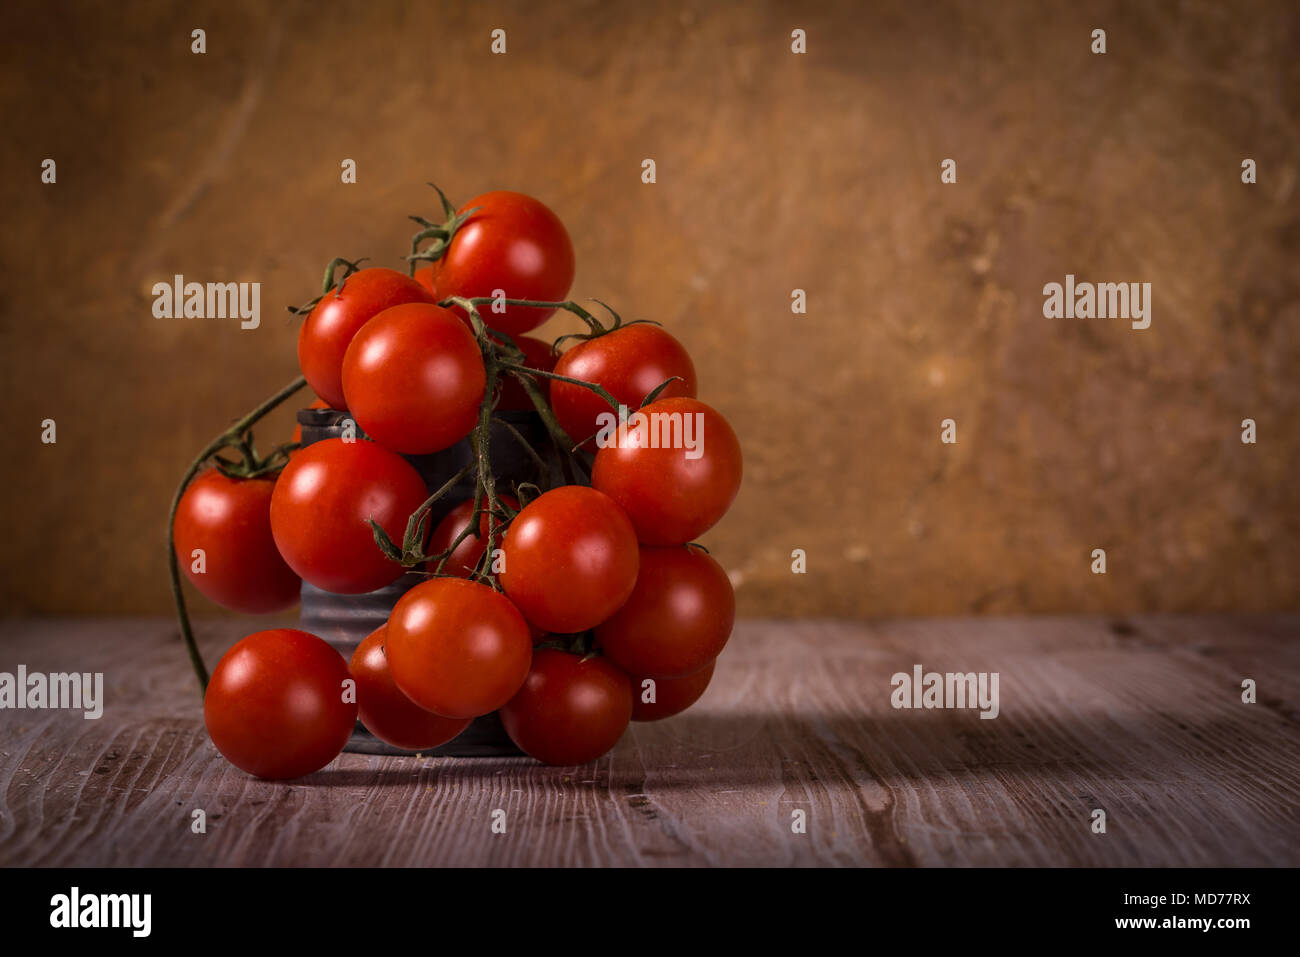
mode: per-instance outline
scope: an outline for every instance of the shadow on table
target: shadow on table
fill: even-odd
[[[577,767],[546,767],[529,758],[382,758],[369,768],[332,767],[302,780],[318,785],[403,785],[419,774],[451,775],[466,782],[508,781],[512,776],[563,783],[565,779],[623,790],[651,783],[655,789],[745,786],[839,781],[859,785],[951,779],[996,773],[1001,777],[1086,774],[1092,780],[1170,778],[1181,767],[1199,776],[1218,766],[1225,775],[1275,757],[1278,747],[1297,747],[1300,729],[1271,723],[1265,726],[1221,714],[1200,716],[1136,713],[1117,724],[1112,714],[1082,712],[1033,718],[981,720],[974,711],[933,710],[868,714],[688,713],[662,722],[633,724],[612,753],[591,764]]]

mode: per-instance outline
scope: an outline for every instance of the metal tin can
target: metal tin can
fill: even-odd
[[[363,638],[385,623],[398,598],[425,577],[409,573],[390,586],[362,595],[343,595],[326,592],[304,582],[301,594],[301,626],[324,639],[349,660]],[[474,719],[462,734],[449,743],[424,753],[446,756],[497,756],[522,754],[506,734],[496,712]],[[494,423],[489,443],[493,471],[500,483],[538,481],[537,463],[507,428]],[[463,440],[445,450],[427,456],[404,456],[422,476],[430,492],[439,488],[472,459],[469,441]],[[349,414],[334,410],[304,409],[297,412],[304,446],[326,439],[340,437]],[[496,418],[506,421],[536,449],[550,441],[539,415],[530,411],[496,412]],[[429,526],[431,530],[456,504],[474,495],[473,475],[465,477],[432,507]],[[409,754],[374,737],[358,723],[345,751],[374,754]]]

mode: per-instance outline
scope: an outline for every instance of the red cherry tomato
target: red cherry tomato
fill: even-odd
[[[547,764],[566,766],[585,764],[608,752],[617,742],[628,726],[633,710],[632,685],[627,675],[603,657],[584,658],[556,649],[540,649],[535,653],[532,667],[522,688],[500,711],[502,722],[509,736],[522,751]]]
[[[376,315],[354,336],[343,361],[343,389],[348,408],[358,424],[372,439],[389,449],[408,455],[429,454],[443,450],[466,436],[476,423],[487,380],[478,344],[460,320],[449,311],[432,304],[414,303],[393,307]]]
[[[703,668],[687,676],[675,679],[642,677],[632,679],[634,702],[632,720],[641,722],[661,720],[682,712],[695,703],[703,694],[710,682],[715,670],[715,662],[711,662]],[[654,693],[654,702],[644,700],[650,695],[651,687]]]
[[[513,340],[525,354],[524,364],[530,368],[548,372],[555,368],[557,357],[552,353],[550,344],[532,337],[520,336]],[[497,411],[522,410],[533,410],[534,406],[523,387],[513,375],[503,373],[502,380],[503,384],[497,404]],[[537,388],[544,398],[547,394],[546,379],[536,378]]]
[[[422,286],[432,294],[436,301],[440,298],[437,293],[436,284],[436,273],[437,261],[417,268],[414,273],[413,278]]]
[[[178,563],[192,583],[206,597],[224,607],[246,614],[262,614],[286,610],[297,603],[302,582],[277,551],[270,524],[270,506],[276,482],[273,478],[231,479],[213,467],[196,477],[181,497],[173,530]]]
[[[500,289],[506,298],[558,302],[566,297],[574,276],[574,254],[571,239],[559,218],[539,200],[517,192],[495,191],[479,195],[463,206],[460,212],[479,207],[455,233],[438,265],[437,286],[439,297],[494,297]],[[486,325],[515,337],[540,325],[554,310],[508,306],[498,314],[489,306],[478,309]]]
[[[270,519],[276,546],[288,565],[309,583],[327,591],[349,595],[373,591],[392,583],[404,573],[401,565],[387,558],[375,543],[369,520],[374,519],[400,548],[408,519],[429,495],[423,480],[411,465],[395,453],[367,440],[346,442],[340,437],[311,444],[296,453],[281,474],[271,500]]]
[[[232,764],[260,778],[285,779],[299,777],[321,769],[340,754],[356,724],[357,708],[354,695],[345,695],[344,682],[350,678],[346,660],[318,636],[294,629],[277,629],[253,633],[239,641],[223,657],[212,674],[204,699],[205,724],[215,746]]]
[[[682,677],[699,670],[719,655],[731,634],[735,617],[734,591],[724,570],[711,556],[691,546],[641,547],[638,579],[630,597],[613,616],[596,627],[595,638],[606,655],[630,674],[666,678]]]
[[[384,650],[386,626],[381,626],[364,639],[353,654],[349,668],[355,681],[359,720],[372,735],[395,747],[412,751],[426,750],[450,742],[469,725],[469,719],[446,718],[420,708],[402,693],[393,680],[387,662]]]
[[[651,392],[670,378],[677,377],[657,397],[696,396],[697,383],[694,365],[682,344],[661,328],[651,324],[639,323],[622,327],[596,338],[580,342],[564,353],[554,367],[557,374],[600,385],[623,405],[635,411]],[[590,390],[557,380],[550,380],[550,398],[556,418],[575,443],[584,442],[590,451],[597,451],[593,437],[599,429],[598,417],[603,413],[615,414],[604,399]]]
[[[397,602],[389,618],[385,650],[392,678],[405,695],[420,707],[451,718],[472,718],[498,709],[516,693],[527,675],[533,650],[528,624],[507,598],[489,586],[456,578],[434,578],[416,585]]]
[[[711,407],[690,397],[657,400],[632,417],[645,416],[652,425],[650,433],[659,439],[660,448],[641,439],[638,431],[628,431],[627,440],[600,449],[595,456],[591,485],[607,494],[627,512],[642,543],[657,545],[679,545],[694,540],[722,518],[738,492],[742,474],[742,453],[736,436],[723,416]],[[661,446],[681,445],[685,429],[664,440],[660,426],[673,421],[693,424],[692,441],[698,443],[697,449]]]
[[[329,405],[319,398],[316,398],[307,408],[312,410],[329,409]],[[302,440],[301,425],[296,423],[292,435],[292,442],[300,444]]]
[[[299,330],[298,356],[301,369],[313,391],[333,408],[347,409],[342,384],[342,367],[345,353],[353,337],[367,321],[382,311],[396,305],[417,302],[434,303],[432,294],[411,277],[388,268],[365,268],[346,278],[341,288],[327,293],[313,309]]]
[[[530,622],[541,629],[555,633],[577,633],[590,628],[610,617],[627,599],[637,578],[638,556],[635,533],[625,514],[609,497],[593,489],[580,486],[561,486],[545,493],[530,503],[511,521],[502,544],[504,568],[499,577],[501,585]]]
[[[468,578],[472,576],[486,550],[489,533],[489,522],[486,510],[480,513],[478,537],[472,534],[465,537],[448,558],[442,569],[442,574]],[[430,555],[439,555],[446,551],[469,524],[473,514],[474,503],[472,498],[459,503],[447,514],[433,531],[426,552]],[[512,509],[518,510],[519,502],[510,495],[498,493],[498,499]],[[499,524],[494,548],[500,543],[502,532]]]

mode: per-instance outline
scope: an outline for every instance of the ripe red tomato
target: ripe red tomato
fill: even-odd
[[[735,617],[734,591],[724,570],[711,556],[691,546],[641,547],[640,568],[634,590],[626,602],[613,616],[595,628],[595,638],[608,657],[631,674],[661,678],[684,677],[704,667],[721,652],[731,634]]]
[[[555,366],[555,373],[602,386],[622,404],[635,411],[649,393],[671,377],[681,377],[661,391],[659,398],[696,396],[697,383],[694,365],[682,344],[661,328],[650,324],[635,324],[621,327],[597,338],[582,341],[565,352]],[[575,443],[586,442],[590,451],[596,451],[595,441],[590,441],[599,428],[598,417],[603,413],[615,413],[604,399],[588,389],[556,380],[550,380],[550,398],[557,420]]]
[[[319,398],[316,398],[307,408],[312,410],[329,409],[329,405]],[[302,440],[301,425],[296,423],[292,435],[292,442],[300,444]]]
[[[376,315],[355,335],[343,359],[342,383],[347,406],[358,424],[372,439],[389,449],[408,455],[429,454],[443,450],[466,436],[476,423],[487,379],[477,340],[453,313],[432,304],[412,303],[393,307]]]
[[[270,506],[271,529],[279,552],[294,571],[316,587],[336,593],[351,594],[369,592],[392,583],[403,574],[402,566],[386,557],[376,546],[369,520],[373,518],[400,548],[408,518],[428,496],[426,485],[414,468],[397,454],[365,439],[347,443],[340,437],[313,443],[295,454],[278,479]]]
[[[515,337],[514,342],[525,354],[524,364],[530,368],[548,372],[554,370],[556,363],[556,356],[552,353],[550,344],[532,337],[521,336]],[[497,411],[522,410],[532,410],[534,407],[523,387],[512,374],[503,374],[502,379],[503,384],[497,404]],[[535,381],[542,396],[547,394],[546,379],[538,378]]]
[[[442,574],[468,578],[472,576],[487,547],[489,532],[488,514],[484,510],[480,515],[478,536],[470,535],[464,538],[448,558],[442,569]],[[473,513],[474,502],[472,498],[459,503],[445,516],[432,533],[426,551],[428,555],[438,555],[446,551],[469,524]],[[519,502],[510,495],[498,493],[498,499],[511,508],[518,510]],[[502,534],[499,525],[494,548],[499,545]],[[431,563],[430,572],[437,563]]]
[[[502,544],[504,567],[498,579],[510,598],[529,621],[544,631],[564,634],[584,631],[607,619],[625,602],[636,583],[638,561],[636,535],[624,512],[607,496],[591,488],[570,485],[552,489],[531,502],[511,521]]]
[[[742,475],[742,452],[735,434],[723,416],[708,405],[691,398],[661,399],[643,408],[637,415],[648,416],[654,438],[648,441],[637,431],[629,431],[627,441],[601,448],[595,456],[591,486],[606,493],[626,511],[642,543],[657,545],[679,545],[693,540],[713,526],[724,515],[738,492]],[[699,443],[695,452],[682,447],[653,447],[655,439],[663,446],[672,444],[661,439],[661,428],[670,416],[693,423],[693,441]],[[672,441],[680,445],[682,431],[678,429]]]
[[[413,277],[417,282],[432,294],[435,300],[439,299],[436,287],[436,269],[438,260],[429,264],[418,267],[415,271]]]
[[[472,718],[498,709],[516,693],[527,675],[532,654],[530,631],[522,615],[506,597],[489,586],[461,579],[438,577],[418,584],[397,601],[388,621],[385,648],[390,671],[399,689],[419,707],[452,718]]]
[[[419,751],[436,747],[454,739],[469,725],[469,719],[446,718],[420,708],[402,693],[392,678],[384,651],[386,626],[381,626],[364,639],[353,654],[349,668],[355,681],[359,720],[372,735],[395,747],[412,751]]]
[[[608,752],[617,742],[628,726],[633,710],[632,685],[627,675],[602,656],[586,658],[556,649],[541,649],[535,653],[532,667],[522,688],[500,711],[502,722],[509,736],[521,750],[543,763],[565,766],[585,764]]]
[[[342,384],[342,365],[348,345],[364,324],[381,311],[400,304],[418,302],[433,303],[433,295],[417,281],[395,270],[377,267],[362,269],[347,278],[341,289],[328,292],[312,310],[300,328],[298,343],[298,356],[301,369],[313,391],[333,408],[347,409]]]
[[[302,582],[277,551],[271,528],[270,506],[276,482],[274,478],[231,479],[213,467],[196,477],[181,497],[174,527],[174,538],[178,563],[198,591],[221,606],[246,614],[264,614],[288,609],[297,603]],[[202,573],[194,569],[199,560],[193,553],[201,548]]]
[[[350,676],[344,658],[318,636],[294,629],[275,629],[254,633],[240,640],[224,655],[213,672],[204,698],[204,714],[207,731],[220,753],[239,768],[258,777],[272,779],[296,778],[319,770],[340,754],[356,724],[357,708],[354,696],[345,695],[344,683]]]
[[[694,704],[703,694],[710,682],[715,670],[715,662],[711,662],[703,668],[687,676],[673,679],[641,677],[632,679],[634,702],[632,720],[641,722],[661,720],[678,714]],[[646,684],[649,680],[654,682],[654,702],[647,702],[643,699],[649,694]]]
[[[459,296],[469,298],[492,297],[501,289],[505,298],[558,302],[566,297],[574,276],[574,254],[571,239],[559,218],[539,200],[517,192],[495,191],[472,198],[459,212],[478,207],[456,232],[438,265],[437,286],[439,297]],[[507,307],[498,314],[487,305],[478,309],[485,324],[515,337],[540,325],[554,311],[527,307]]]

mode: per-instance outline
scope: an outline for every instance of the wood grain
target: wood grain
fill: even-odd
[[[259,782],[228,765],[207,741],[194,688],[171,625],[162,620],[10,621],[0,625],[0,669],[105,671],[106,709],[100,721],[58,711],[0,711],[0,865],[492,865],[1086,865],[1295,865],[1300,862],[1300,617],[915,620],[869,624],[825,621],[741,622],[706,696],[694,709],[670,721],[633,727],[612,754],[585,768],[547,768],[526,759],[465,759],[345,755],[322,772],[291,784]],[[889,677],[918,663],[935,671],[999,671],[1002,714],[982,721],[973,711],[899,711],[889,705]],[[204,623],[207,654],[214,658],[242,629],[237,622]],[[1239,685],[1246,676],[1259,682],[1259,704],[1242,704]],[[1107,811],[1107,834],[1090,833],[1090,812]],[[791,833],[791,811],[807,811],[807,834]],[[206,811],[207,833],[191,833],[191,811]],[[492,834],[492,814],[506,811],[506,834]]]

